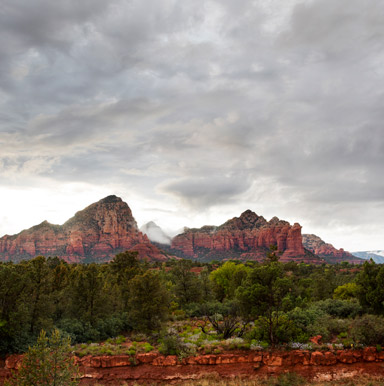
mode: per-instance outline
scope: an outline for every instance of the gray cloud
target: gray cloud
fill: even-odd
[[[333,0],[241,1],[216,1],[188,2],[135,0],[93,1],[48,1],[4,0],[0,6],[0,176],[3,186],[39,184],[42,177],[51,183],[85,182],[94,186],[112,183],[128,187],[140,197],[160,199],[158,209],[168,211],[170,204],[189,215],[211,208],[221,211],[230,205],[245,209],[253,205],[279,216],[326,227],[332,223],[340,229],[356,224],[350,213],[360,212],[361,231],[372,222],[371,209],[375,207],[377,229],[383,229],[384,203],[382,175],[384,162],[383,104],[384,14],[380,1]]]

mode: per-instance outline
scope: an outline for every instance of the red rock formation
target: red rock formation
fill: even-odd
[[[172,250],[181,252],[184,257],[201,258],[235,258],[259,260],[264,258],[271,245],[276,245],[281,254],[281,260],[284,261],[299,259],[299,261],[306,260],[320,261],[320,259],[312,258],[308,258],[302,244],[301,227],[297,222],[292,226],[287,222],[274,217],[268,222],[261,216],[256,215],[253,211],[247,210],[238,217],[233,218],[222,225],[218,227],[210,226],[206,226],[199,229],[186,229],[184,233],[176,236],[172,241]]]
[[[384,375],[384,352],[377,352],[376,348],[370,347],[363,350],[353,350],[305,351],[296,350],[292,351],[242,351],[228,352],[216,355],[198,354],[200,355],[179,359],[173,355],[165,356],[155,352],[137,354],[136,356],[125,355],[107,356],[86,356],[75,360],[80,367],[81,385],[120,385],[125,382],[137,382],[148,384],[164,381],[168,382],[172,381],[176,384],[186,380],[200,378],[214,373],[223,378],[232,378],[236,376],[248,378],[264,377],[289,372],[295,372],[309,379],[314,379],[318,381],[327,381],[353,377],[362,374],[381,377]],[[0,362],[0,384],[15,371],[19,368],[22,359],[21,355],[12,355]]]
[[[109,196],[76,213],[73,217],[61,226],[51,224],[46,221],[11,237],[7,235],[0,239],[0,260],[9,260],[18,261],[22,259],[28,259],[38,255],[51,256],[57,256],[69,262],[94,261],[108,261],[117,253],[127,250],[138,250],[140,258],[147,258],[151,260],[165,260],[166,256],[156,247],[150,243],[147,237],[139,231],[136,222],[128,205],[116,196]]]
[[[326,243],[319,237],[313,234],[303,234],[302,237],[304,247],[313,253],[324,259],[326,261],[330,263],[339,263],[345,261],[356,264],[361,264],[365,261],[353,255],[343,249],[335,249],[332,244]]]

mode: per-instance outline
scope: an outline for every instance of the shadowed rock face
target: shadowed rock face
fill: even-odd
[[[12,236],[6,235],[0,239],[0,260],[5,261],[9,260],[18,261],[22,259],[29,259],[39,255],[60,257],[69,262],[108,261],[117,253],[127,250],[138,250],[140,257],[152,260],[165,260],[166,258],[156,247],[151,244],[147,237],[138,230],[136,222],[128,205],[120,198],[112,195],[101,200],[76,213],[72,218],[62,225],[55,225],[45,222]]]
[[[364,260],[357,257],[348,252],[343,249],[338,249],[334,248],[331,244],[325,242],[319,237],[313,234],[303,234],[303,243],[304,247],[313,253],[319,256],[329,263],[337,263],[345,261],[356,264],[361,264]]]
[[[302,243],[301,227],[297,222],[292,226],[286,221],[280,220],[276,217],[272,218],[269,222],[262,217],[247,209],[240,217],[236,217],[226,222],[219,227],[207,226],[197,229],[186,229],[184,233],[176,236],[172,241],[172,250],[181,252],[184,256],[192,258],[202,258],[206,259],[221,254],[225,257],[231,258],[252,259],[258,260],[264,258],[271,245],[276,245],[281,254],[281,261],[287,261],[294,260],[297,258],[301,260],[317,262],[317,257],[308,257]]]

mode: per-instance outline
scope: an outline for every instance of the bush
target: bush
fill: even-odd
[[[176,355],[180,358],[196,354],[197,345],[190,343],[184,343],[181,338],[177,333],[178,332],[172,329],[169,329],[163,336],[160,340],[159,353],[166,355]]]
[[[360,343],[366,345],[384,345],[384,318],[380,316],[372,315],[368,314],[361,317],[355,319],[352,323],[352,327],[350,333],[351,338],[357,343]]]
[[[328,299],[320,301],[313,304],[310,308],[316,308],[326,313],[327,314],[337,318],[354,318],[362,312],[362,308],[356,299],[349,300],[335,299]]]

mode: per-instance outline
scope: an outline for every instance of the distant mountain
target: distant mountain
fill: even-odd
[[[368,260],[372,259],[375,263],[382,264],[384,263],[384,250],[378,250],[374,251],[368,251],[352,252],[353,255],[363,259],[366,260]]]
[[[223,259],[263,260],[268,252],[271,245],[276,245],[281,254],[281,261],[304,261],[318,264],[324,262],[320,258],[305,250],[302,243],[301,226],[297,223],[291,226],[289,222],[274,217],[269,222],[263,217],[258,215],[250,210],[247,210],[238,217],[234,217],[223,224],[219,226],[206,226],[196,229],[190,229],[186,228],[184,232],[172,238],[171,251],[182,257],[204,260]]]
[[[150,241],[161,244],[171,245],[171,237],[166,234],[155,222],[151,221],[141,226],[140,231],[148,237]]]
[[[329,263],[339,263],[345,261],[356,264],[360,264],[363,262],[360,258],[355,256],[341,248],[342,249],[338,249],[334,248],[332,244],[327,243],[317,236],[313,234],[303,234],[302,237],[304,247],[316,255],[322,258]]]
[[[72,218],[62,225],[51,224],[46,221],[38,225],[12,236],[6,235],[0,238],[0,261],[18,261],[32,258],[38,255],[51,256],[57,256],[69,262],[99,262],[111,260],[117,253],[128,250],[137,250],[140,257],[159,261],[166,260],[167,256],[149,241],[148,237],[139,231],[136,222],[128,205],[120,198],[113,195],[101,200],[76,213]]]

